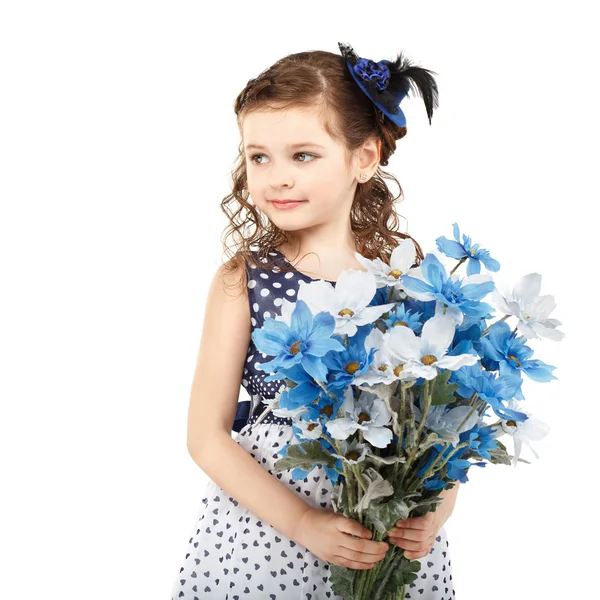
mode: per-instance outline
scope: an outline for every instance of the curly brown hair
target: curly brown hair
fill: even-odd
[[[396,148],[396,141],[406,136],[407,128],[398,126],[387,118],[381,123],[375,105],[358,86],[350,74],[343,57],[330,52],[317,50],[291,54],[279,60],[255,78],[250,80],[235,100],[234,108],[241,135],[244,116],[255,110],[278,110],[290,107],[320,107],[325,129],[332,138],[346,148],[347,158],[369,138],[374,137],[377,141],[380,154],[379,164],[385,167]],[[245,264],[256,265],[261,260],[261,268],[271,268],[270,261],[265,260],[267,254],[289,240],[286,232],[275,226],[271,220],[248,201],[247,174],[242,140],[232,174],[232,192],[221,201],[221,208],[228,217],[229,223],[222,236],[225,252],[231,252],[226,240],[232,236],[236,250],[224,266],[224,273],[241,272],[239,285],[245,287]],[[357,185],[350,216],[357,252],[369,259],[379,258],[388,264],[393,249],[410,236],[398,230],[399,222],[393,204],[404,196],[402,189],[395,176],[379,168],[366,183]],[[384,179],[393,180],[398,186],[400,194],[394,198]],[[418,243],[413,239],[417,253],[417,265],[425,257]],[[278,264],[278,270],[287,270],[285,265]],[[256,261],[253,249],[259,255]]]

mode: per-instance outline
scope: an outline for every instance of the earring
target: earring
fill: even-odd
[[[367,175],[365,173],[361,173],[363,174],[360,174],[360,179],[361,181],[365,181],[367,179]]]

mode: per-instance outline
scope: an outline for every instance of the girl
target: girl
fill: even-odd
[[[423,97],[430,121],[437,99],[436,82],[427,70],[413,66],[400,55],[395,62],[361,59],[347,44],[339,44],[342,56],[323,51],[302,52],[285,57],[248,83],[234,103],[242,142],[231,194],[222,201],[222,208],[229,218],[228,234],[235,237],[240,249],[212,278],[188,415],[188,449],[195,462],[211,479],[179,573],[173,586],[171,599],[344,600],[330,589],[328,562],[354,569],[368,569],[384,558],[389,543],[370,540],[370,531],[355,520],[336,514],[331,507],[332,483],[320,465],[301,481],[292,480],[289,471],[274,471],[281,447],[299,440],[291,419],[270,414],[256,425],[257,418],[279,390],[280,382],[265,383],[260,364],[271,359],[257,351],[250,334],[269,317],[279,316],[283,298],[293,301],[300,283],[322,279],[334,286],[341,271],[352,268],[364,270],[353,253],[388,263],[391,251],[409,236],[398,232],[392,196],[383,178],[398,180],[382,171],[407,129],[399,104],[413,82]],[[424,558],[417,581],[407,587],[406,599],[447,600],[454,596],[448,545],[443,524],[452,512],[456,485],[435,513],[399,522],[387,539],[405,549],[409,558]],[[237,405],[240,382],[252,398]],[[418,264],[424,256],[416,244]],[[240,434],[232,440],[232,428]]]

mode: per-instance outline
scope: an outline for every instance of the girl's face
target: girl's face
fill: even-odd
[[[348,165],[345,147],[334,141],[322,126],[320,107],[312,108],[291,108],[274,111],[254,111],[243,117],[242,132],[247,173],[248,191],[256,207],[267,215],[278,228],[285,231],[295,231],[320,225],[338,223],[345,225],[348,221],[359,172],[356,153]],[[282,209],[273,204],[272,200],[299,200],[303,202],[290,209]]]

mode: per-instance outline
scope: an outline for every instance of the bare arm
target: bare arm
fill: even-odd
[[[434,513],[436,517],[440,527],[445,524],[450,517],[454,509],[460,484],[459,480],[456,480],[452,489],[445,488],[440,494],[440,497],[443,498],[443,501]]]
[[[231,438],[231,430],[235,416],[251,329],[247,289],[233,288],[240,274],[224,276],[222,266],[212,280],[206,306],[202,336],[191,393],[188,414],[188,450],[195,463],[222,489],[246,508],[287,536],[293,538],[296,525],[310,506],[265,469]]]
[[[192,455],[195,462],[218,486],[261,519],[282,533],[298,542],[297,526],[305,512],[312,507],[267,471],[227,434],[214,435],[205,448],[204,454]]]

